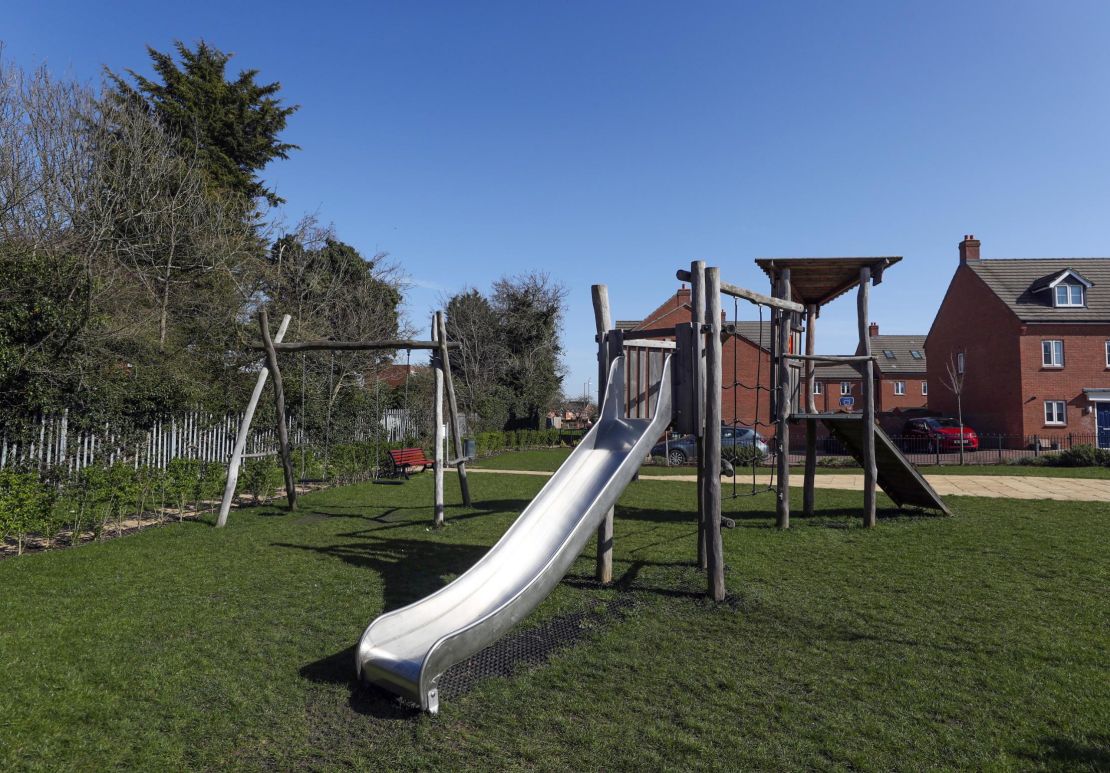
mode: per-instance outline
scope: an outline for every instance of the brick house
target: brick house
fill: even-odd
[[[891,413],[927,407],[928,397],[927,371],[924,344],[925,337],[920,335],[880,335],[878,323],[871,322],[869,329],[872,352],[877,358],[875,370],[876,392],[876,412]],[[821,412],[856,411],[861,409],[862,391],[862,378],[852,366],[835,364],[816,367],[814,392],[817,411]],[[852,404],[846,405],[842,398],[850,398]]]
[[[956,396],[946,386],[949,368],[963,375],[962,402],[965,421],[981,434],[1010,435],[1009,445],[1023,447],[1035,441],[1048,446],[1084,442],[1110,448],[1110,258],[981,259],[980,241],[969,235],[959,244],[959,263],[925,342],[930,387],[929,408],[950,416],[956,413]]]
[[[771,375],[770,353],[771,329],[769,314],[766,314],[764,323],[745,321],[737,323],[738,335],[729,338],[722,346],[722,418],[724,423],[736,422],[753,428],[758,420],[758,432],[766,438],[775,435],[770,409],[770,396],[769,387]],[[616,327],[629,330],[669,327],[692,320],[690,289],[684,286],[642,320],[617,320]],[[752,388],[759,382],[765,388],[758,390]],[[733,389],[734,381],[742,385]]]

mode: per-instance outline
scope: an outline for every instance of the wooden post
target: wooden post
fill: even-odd
[[[444,385],[443,362],[437,349],[433,354],[433,363],[435,383],[435,404],[434,417],[435,423],[434,440],[435,444],[434,459],[434,526],[438,528],[445,525],[444,474],[444,447],[445,443],[444,428]],[[439,331],[436,319],[433,316],[432,339],[438,342]]]
[[[441,310],[435,313],[440,346],[438,350],[444,376],[455,458],[463,505],[468,507],[472,504],[469,489],[466,467],[463,460],[464,454],[461,434],[461,424],[451,372],[444,315]]]
[[[267,366],[273,379],[278,435],[281,459],[289,509],[295,511],[297,495],[291,457],[286,418],[283,385],[276,352],[270,335],[267,312],[263,308],[259,313],[259,321],[262,340],[266,350]]]
[[[778,317],[777,339],[775,347],[778,387],[776,399],[776,428],[778,447],[777,467],[778,483],[776,515],[778,528],[785,529],[790,527],[789,458],[789,432],[788,419],[790,411],[790,370],[785,355],[788,351],[792,329],[790,312],[780,311]],[[778,273],[775,293],[778,298],[789,299],[790,293],[790,269],[781,269]]]
[[[722,355],[720,289],[719,268],[711,267],[705,270],[706,323],[709,329],[706,348],[706,415],[704,441],[704,497],[703,506],[709,595],[716,601],[723,601],[726,595],[721,527],[721,488],[720,479],[721,457],[722,379]]]
[[[251,422],[269,373],[268,367],[263,367],[258,374],[255,386],[242,417],[229,463],[225,488],[216,524],[217,529],[225,526],[234,497],[243,454],[248,440]],[[273,341],[275,344],[281,342],[292,317],[286,313],[283,317]]]
[[[813,419],[806,419],[806,438],[803,504],[803,513],[807,516],[813,516],[815,508],[816,442],[817,422]],[[815,374],[815,362],[808,359],[805,363],[805,386],[806,394],[805,403],[810,414],[817,412],[814,390]],[[806,308],[806,331],[805,354],[812,357],[815,347],[815,322],[817,314],[817,306],[809,303]]]
[[[595,327],[598,334],[598,418],[605,398],[605,391],[611,361],[606,337],[611,325],[609,298],[606,285],[592,285],[591,290],[595,319]],[[612,580],[613,565],[614,508],[610,508],[598,526],[596,560],[596,579],[603,584],[609,584]]]
[[[692,261],[690,274],[692,311],[692,318],[695,324],[695,349],[693,353],[695,365],[698,371],[695,410],[695,451],[697,458],[698,543],[697,548],[698,566],[703,569],[708,569],[706,546],[704,503],[705,499],[705,462],[704,443],[706,419],[706,390],[705,336],[701,331],[701,325],[705,322],[706,306],[705,274],[706,266],[705,261]]]
[[[864,509],[863,518],[864,526],[870,528],[876,526],[876,490],[877,470],[875,440],[875,400],[874,363],[869,359],[859,367],[863,383],[863,392],[864,402],[862,419],[864,423],[863,434]],[[858,354],[870,356],[871,350],[868,322],[869,287],[871,280],[871,269],[863,266],[860,270],[857,309],[859,336]]]

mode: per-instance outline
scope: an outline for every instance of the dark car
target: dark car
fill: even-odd
[[[950,418],[923,418],[907,421],[902,430],[902,446],[908,452],[954,452],[962,448],[967,451],[977,451],[979,447],[979,438],[975,431],[965,424],[961,427],[960,421]]]
[[[671,465],[680,465],[696,460],[696,439],[692,434],[658,443],[651,449],[650,455],[654,457],[665,457]],[[768,451],[768,447],[762,438],[753,429],[740,427],[721,427],[721,434],[722,451],[732,447],[740,447],[747,446],[757,448],[764,456]]]

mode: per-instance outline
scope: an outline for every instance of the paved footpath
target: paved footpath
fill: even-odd
[[[1092,479],[1028,476],[949,475],[936,474],[924,476],[941,496],[970,496],[1017,499],[1110,502],[1110,479]],[[820,474],[815,477],[815,488],[863,491],[863,474]],[[470,472],[538,476],[549,477],[552,472],[540,471],[470,468]],[[696,482],[696,475],[661,475],[641,474],[639,479],[679,482]],[[802,476],[795,474],[791,476],[791,486],[801,487]]]

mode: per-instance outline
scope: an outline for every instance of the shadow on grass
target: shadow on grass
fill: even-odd
[[[1041,739],[1041,748],[1035,751],[1023,753],[1021,757],[1042,764],[1050,763],[1051,768],[1060,765],[1068,769],[1110,770],[1110,736],[1103,735],[1089,739],[1089,743],[1079,743],[1070,738],[1052,737]]]
[[[348,705],[355,713],[383,720],[411,720],[420,716],[421,712],[417,705],[403,700],[382,689],[361,683],[356,677],[356,646],[352,645],[342,651],[303,666],[299,671],[301,677],[313,683],[343,685],[349,689]]]
[[[590,575],[568,573],[562,582],[572,588],[591,591],[610,590],[623,594],[630,593],[648,593],[668,598],[699,599],[705,596],[705,588],[694,589],[693,585],[700,583],[704,585],[704,572],[697,568],[696,560],[685,562],[660,562],[644,560],[634,560],[630,562],[614,561],[615,565],[627,564],[627,568],[610,585],[603,585],[594,577]],[[667,587],[648,586],[639,582],[641,573],[647,567],[674,569],[673,575],[681,572],[684,576],[675,586]]]
[[[456,576],[470,567],[489,550],[487,546],[458,544],[420,539],[392,539],[369,536],[360,541],[320,546],[285,543],[272,543],[277,547],[308,551],[339,559],[353,566],[373,571],[382,579],[383,613],[405,606],[438,590],[446,583],[446,578]]]

